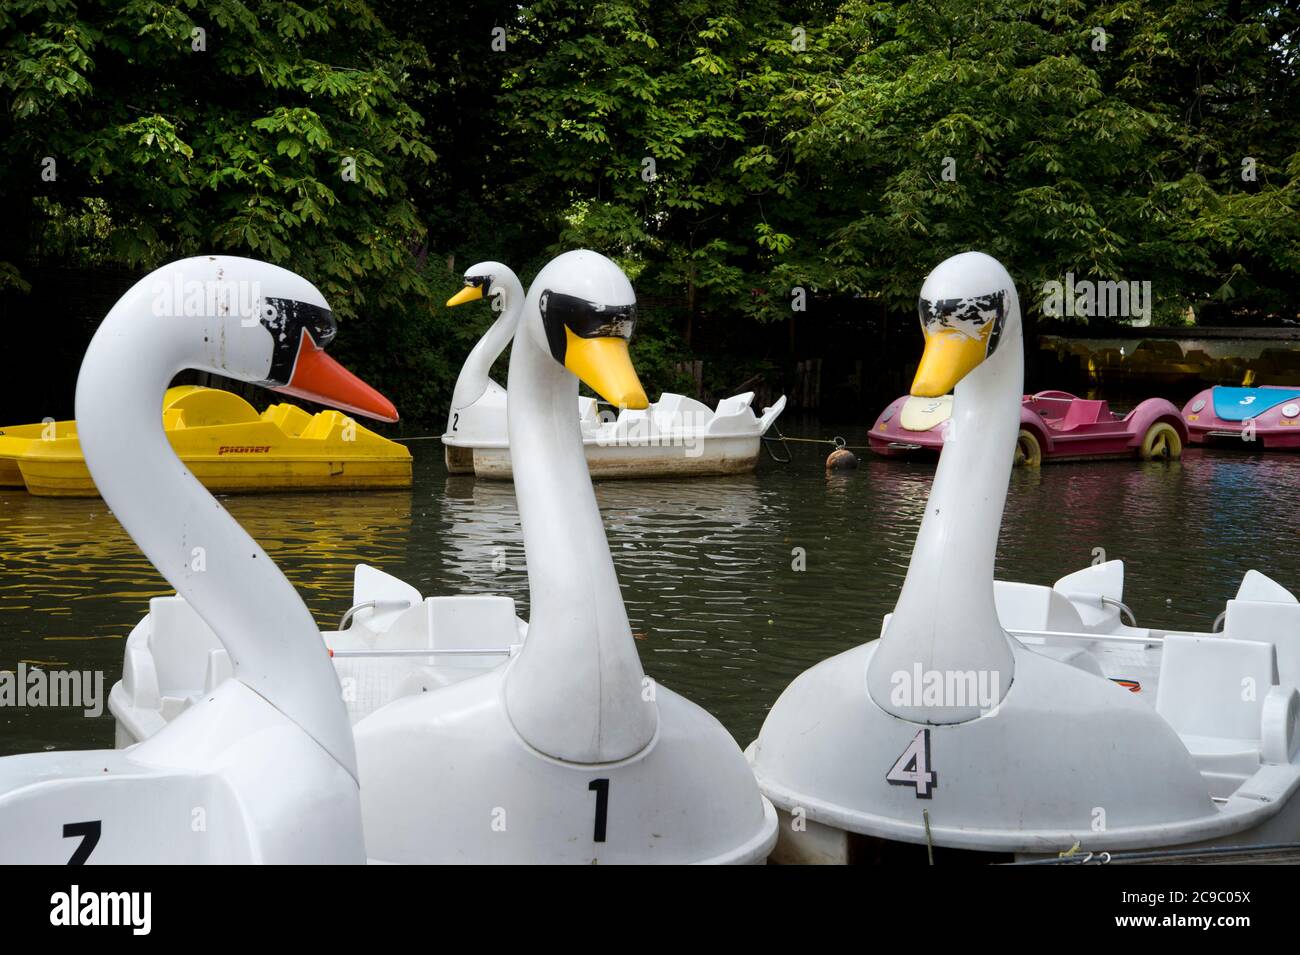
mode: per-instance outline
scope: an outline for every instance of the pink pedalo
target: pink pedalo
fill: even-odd
[[[1016,451],[1017,463],[1035,467],[1045,460],[1078,460],[1100,458],[1178,459],[1188,438],[1188,429],[1176,406],[1162,398],[1148,398],[1124,416],[1110,411],[1107,401],[1079,398],[1066,392],[1050,390],[1022,397],[1021,424]],[[948,420],[951,416],[953,397],[949,395],[936,398],[902,397],[891,403],[878,417],[868,437],[871,450],[888,457],[941,452]]]
[[[1243,446],[1272,450],[1300,448],[1300,387],[1266,385],[1255,387],[1236,387],[1216,386],[1199,393],[1184,408],[1182,413],[1191,443],[1196,444],[1241,442]]]

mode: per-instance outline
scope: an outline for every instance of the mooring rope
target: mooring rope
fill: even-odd
[[[859,450],[870,450],[870,446],[865,446],[848,445],[843,437],[837,436],[830,438],[818,438],[783,435],[781,437],[771,438],[764,436],[764,440],[797,442],[801,443],[824,444],[834,445],[836,449]]]

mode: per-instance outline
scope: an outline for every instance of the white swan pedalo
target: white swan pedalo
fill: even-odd
[[[583,249],[561,255],[540,270],[524,303],[510,364],[509,433],[529,577],[531,616],[523,649],[506,665],[431,693],[396,700],[355,725],[368,852],[373,859],[397,862],[634,863],[763,862],[775,840],[776,812],[761,795],[735,741],[709,713],[645,677],[635,647],[591,482],[574,407],[580,378],[616,406],[642,409],[648,403],[627,354],[635,319],[635,297],[630,283],[613,261]],[[483,280],[470,271],[470,286]]]
[[[786,406],[784,395],[758,415],[751,407],[755,394],[747,392],[722,399],[714,410],[686,395],[667,393],[644,409],[622,409],[614,421],[602,417],[593,398],[577,397],[575,406],[590,474],[598,478],[710,475],[752,471],[757,463],[762,438]],[[459,304],[499,293],[500,314],[467,356],[454,388],[443,441],[448,472],[509,480],[512,476],[506,390],[490,378],[491,367],[514,337],[523,309],[523,292],[513,272],[499,262],[482,262],[466,271],[468,285],[448,304]]]
[[[937,471],[901,594],[880,639],[830,658],[803,673],[783,692],[747,752],[761,789],[783,813],[778,861],[849,861],[857,851],[875,854],[913,844],[1032,856],[1070,849],[1117,850],[1183,845],[1237,844],[1292,840],[1300,822],[1300,692],[1300,606],[1247,579],[1228,636],[1162,633],[1157,693],[1133,694],[1103,673],[1098,655],[1040,633],[1031,648],[1004,631],[995,601],[994,559],[1017,435],[1023,378],[1023,345],[1018,299],[1010,276],[994,258],[970,251],[942,262],[926,279],[918,301],[926,344],[911,394],[936,397],[956,386],[950,434]],[[1122,571],[1108,564],[1098,572],[1112,577]]]
[[[466,594],[424,597],[410,583],[361,563],[355,567],[353,603],[339,629],[319,633],[332,656],[352,724],[399,697],[433,690],[502,664],[522,643],[528,625],[516,616],[513,598],[498,595]],[[138,623],[126,641],[122,680],[113,686],[109,699],[119,748],[147,739],[230,675],[229,659],[217,637],[180,595],[152,598],[149,613]],[[501,296],[512,337],[518,322],[508,316],[523,310],[524,292],[515,274],[502,264],[484,261],[468,272],[466,290],[452,299],[452,305],[482,297],[484,287]]]
[[[364,862],[365,855],[353,738],[333,667],[321,646],[319,632],[297,593],[266,555],[177,458],[166,439],[157,408],[173,376],[187,367],[217,373],[385,420],[397,420],[393,405],[322,351],[335,334],[334,318],[322,294],[301,276],[264,262],[228,256],[203,256],[171,263],[139,281],[111,309],[86,351],[77,386],[76,413],[86,462],[108,506],[153,564],[218,637],[229,657],[234,679],[227,679],[144,742],[125,750],[38,753],[0,759],[0,861],[7,863]]]

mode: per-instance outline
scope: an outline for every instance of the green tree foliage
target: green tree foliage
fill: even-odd
[[[1293,315],[1300,276],[1300,151],[1297,0],[839,0],[628,0],[399,4],[394,0],[305,2],[12,0],[0,9],[0,136],[7,160],[0,168],[0,286],[21,287],[32,266],[52,262],[146,268],[178,255],[211,250],[249,254],[289,265],[319,284],[342,314],[370,333],[340,335],[341,347],[414,418],[439,418],[461,357],[489,317],[440,309],[464,266],[487,257],[511,263],[525,281],[555,251],[584,244],[617,258],[647,298],[685,302],[682,312],[650,307],[639,335],[651,386],[674,385],[672,366],[704,338],[743,344],[754,320],[791,320],[791,292],[874,297],[894,309],[910,309],[922,274],[949,253],[979,247],[1005,260],[1032,304],[1045,282],[1064,276],[1151,281],[1162,318],[1216,301],[1246,312]],[[44,156],[58,163],[54,182],[41,177]]]
[[[791,131],[815,116],[803,83],[827,52],[805,36],[797,7],[761,0],[690,0],[669,5],[642,0],[593,4],[543,0],[523,8],[501,102],[515,132],[532,146],[519,180],[519,193],[530,198],[528,212],[558,248],[583,244],[610,251],[645,285],[685,293],[693,312],[697,293],[732,303],[753,297],[754,280],[792,246],[799,212],[808,209],[789,139]]]
[[[427,231],[409,193],[436,156],[423,135],[423,119],[407,100],[408,71],[425,59],[423,49],[391,32],[364,1],[336,0],[306,5],[290,2],[72,2],[68,0],[16,0],[0,7],[0,86],[8,97],[2,121],[5,162],[0,169],[0,204],[7,222],[0,244],[0,283],[22,284],[24,265],[46,262],[112,263],[145,270],[182,255],[214,251],[243,254],[290,266],[315,281],[343,318],[368,317],[374,337],[390,338],[399,320],[428,311],[431,291],[413,254]],[[418,347],[408,355],[349,342],[373,374],[406,391],[434,369]]]
[[[985,0],[895,4],[850,0],[828,30],[832,48],[853,52],[843,65],[822,71],[816,88],[830,105],[795,135],[798,156],[829,186],[840,207],[826,209],[824,257],[836,265],[834,286],[882,293],[897,305],[911,301],[923,272],[947,254],[975,246],[1003,258],[1031,292],[1068,271],[1083,276],[1151,280],[1168,315],[1212,295],[1225,296],[1253,281],[1274,287],[1258,304],[1282,307],[1300,271],[1297,214],[1300,210],[1300,138],[1291,119],[1299,103],[1294,40],[1300,19],[1294,6],[1219,2],[1090,4]],[[1248,156],[1257,164],[1258,179],[1244,182],[1241,173]]]

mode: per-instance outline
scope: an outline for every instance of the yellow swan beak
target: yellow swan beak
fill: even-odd
[[[988,323],[975,337],[951,328],[941,328],[927,335],[925,349],[910,391],[911,395],[919,397],[937,397],[947,394],[961,380],[982,362],[987,354],[988,337],[993,323]]]
[[[478,285],[467,285],[447,301],[446,306],[452,307],[483,298],[483,288]]]
[[[618,337],[581,338],[566,327],[565,367],[615,407],[638,410],[648,408],[648,399],[629,357],[628,341]]]

